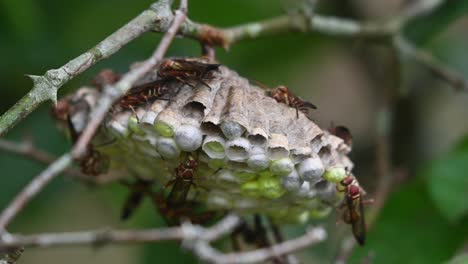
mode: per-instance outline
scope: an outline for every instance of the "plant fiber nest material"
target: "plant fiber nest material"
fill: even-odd
[[[296,109],[273,99],[267,93],[225,66],[220,66],[209,81],[209,86],[199,82],[194,88],[176,80],[165,83],[174,93],[169,100],[156,100],[136,106],[133,110],[112,109],[93,140],[93,147],[110,161],[110,172],[96,177],[108,177],[116,174],[154,180],[163,186],[172,178],[184,152],[195,153],[199,161],[199,166],[195,173],[189,195],[190,199],[203,203],[210,209],[235,211],[241,214],[260,213],[268,215],[280,222],[303,222],[310,218],[326,216],[343,198],[343,193],[337,191],[336,186],[353,169],[353,164],[347,156],[351,149],[343,140],[322,129],[301,112],[296,117]],[[84,86],[71,97],[84,99],[89,106],[79,111],[74,112],[70,119],[76,129],[81,130],[89,119],[89,114],[98,102],[99,90]],[[146,83],[158,78],[156,69],[139,82]]]

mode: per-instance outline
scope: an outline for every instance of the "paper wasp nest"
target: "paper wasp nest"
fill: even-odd
[[[354,167],[347,155],[351,148],[340,138],[319,127],[302,113],[297,117],[296,109],[277,101],[266,94],[265,90],[253,85],[233,71],[221,65],[209,81],[209,87],[201,83],[192,87],[176,80],[165,83],[173,93],[170,100],[158,100],[137,106],[132,110],[112,110],[93,141],[94,148],[110,160],[110,171],[124,170],[127,174],[146,179],[154,179],[163,187],[174,175],[174,170],[178,165],[183,152],[195,152],[200,162],[195,174],[189,197],[213,209],[232,210],[242,213],[264,213],[280,221],[288,222],[303,221],[311,217],[319,217],[327,215],[337,203],[342,200],[343,194],[337,191],[335,185]],[[86,120],[99,95],[97,89],[81,88],[74,97],[85,98],[90,107],[72,114],[71,120],[77,130],[82,129],[78,120]],[[157,79],[156,71],[147,75],[141,83]]]

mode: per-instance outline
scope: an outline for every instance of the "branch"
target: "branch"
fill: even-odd
[[[44,75],[40,76],[28,75],[32,79],[34,85],[30,92],[21,99],[0,117],[0,136],[4,135],[10,129],[27,116],[41,104],[49,100],[56,103],[58,90],[66,83],[100,61],[109,57],[115,53],[121,48],[150,30],[166,31],[169,27],[173,17],[170,7],[171,0],[161,0],[153,5],[122,27],[102,41],[94,47],[57,69],[48,70]]]
[[[17,155],[23,156],[31,160],[36,161],[48,165],[52,163],[56,160],[56,157],[48,153],[36,148],[32,142],[28,140],[23,141],[19,143],[8,141],[0,138],[0,150],[3,151],[10,152]],[[85,175],[78,170],[73,168],[70,168],[65,170],[66,173],[74,178],[82,180],[90,181],[90,177]]]
[[[240,217],[232,214],[225,217],[212,227],[206,228],[188,223],[184,223],[183,226],[158,229],[140,230],[101,230],[74,232],[52,233],[30,235],[13,235],[5,233],[0,236],[0,250],[4,249],[26,247],[55,247],[83,245],[100,246],[108,244],[139,243],[166,241],[173,240],[182,241],[185,246],[194,252],[200,259],[215,263],[251,263],[268,260],[273,257],[283,255],[297,251],[322,241],[326,239],[326,234],[323,228],[315,228],[309,231],[304,235],[295,239],[280,243],[271,247],[240,253],[228,253],[224,254],[211,247],[209,243],[219,239],[225,235],[232,232],[241,222]]]
[[[205,241],[198,241],[190,247],[200,259],[204,260],[211,263],[218,263],[222,264],[235,263],[255,263],[268,260],[274,257],[282,256],[305,248],[320,242],[326,239],[326,231],[322,228],[314,228],[314,229],[307,231],[307,233],[300,237],[283,242],[267,248],[259,249],[245,252],[235,253],[221,253],[212,247]]]
[[[412,5],[405,9],[402,14],[384,23],[374,22],[363,22],[331,16],[322,16],[306,10],[297,10],[289,15],[284,15],[269,19],[228,28],[221,28],[188,20],[185,23],[181,28],[181,35],[199,40],[200,41],[215,46],[228,47],[237,42],[272,35],[277,35],[292,31],[315,32],[330,36],[380,38],[390,38],[400,32],[409,20],[413,18],[427,13],[438,7],[444,0],[431,0],[429,1],[417,1]]]
[[[77,142],[72,151],[73,158],[78,158],[85,154],[87,145],[94,135],[96,130],[114,103],[132,87],[134,83],[151,70],[154,69],[163,58],[172,41],[177,33],[179,28],[186,19],[187,5],[187,0],[181,0],[180,7],[175,13],[175,15],[171,25],[162,39],[157,48],[151,57],[143,62],[137,67],[125,74],[116,84],[105,87],[103,95],[100,99],[100,104],[91,114],[92,118],[87,125]]]
[[[394,39],[394,44],[401,53],[403,55],[413,59],[418,63],[427,68],[435,75],[441,79],[444,80],[458,91],[464,91],[468,92],[468,83],[461,74],[454,71],[440,62],[431,54],[415,47],[414,45],[405,39],[401,36],[396,36]]]
[[[219,239],[224,235],[231,232],[241,222],[239,217],[231,214],[225,217],[215,225],[209,228],[205,228],[197,225],[193,225],[186,223],[179,227],[173,227],[157,229],[141,230],[99,230],[75,232],[54,233],[50,233],[30,235],[13,235],[5,233],[0,236],[0,250],[7,248],[20,247],[50,247],[65,246],[88,245],[96,245],[130,243],[140,243],[172,240],[185,241],[193,241],[193,240],[210,242]]]
[[[13,200],[9,205],[5,208],[0,216],[0,234],[5,231],[6,227],[11,221],[27,203],[49,183],[53,178],[59,174],[72,163],[72,158],[70,154],[65,154],[50,165],[47,169],[42,172],[31,181]]]
[[[440,5],[444,0],[433,0],[429,1],[419,1],[405,10],[402,15],[396,17],[385,23],[362,22],[334,17],[321,16],[300,10],[292,15],[284,15],[262,21],[246,24],[224,29],[205,24],[194,22],[187,19],[180,27],[179,34],[186,37],[192,38],[211,46],[220,46],[226,48],[239,41],[284,33],[293,31],[316,32],[326,35],[348,37],[386,38],[390,39],[401,31],[409,19],[427,13]],[[131,21],[88,51],[59,68],[50,70],[41,76],[30,76],[34,83],[33,89],[10,109],[0,117],[0,136],[4,134],[42,103],[49,100],[56,102],[57,92],[64,84],[93,65],[117,52],[119,49],[148,31],[165,32],[169,30],[171,23],[175,18],[170,9],[171,0],[160,0]]]
[[[115,100],[125,93],[137,80],[157,65],[164,55],[176,33],[179,27],[183,22],[186,16],[185,13],[187,9],[187,0],[181,0],[180,9],[176,11],[174,20],[152,56],[140,65],[123,76],[121,80],[112,86],[105,87],[104,94],[100,100],[100,105],[95,109],[91,115],[93,117],[88,124],[72,151],[72,154],[67,153],[53,163],[43,172],[34,179],[13,201],[0,215],[0,232],[2,231],[31,198],[32,198],[52,179],[71,165],[72,161],[72,157],[79,157],[85,153],[87,146],[95,131]],[[164,6],[169,9],[169,2],[165,1],[161,1],[151,7],[156,8],[164,9],[159,6]],[[138,32],[138,28],[134,29],[125,28],[130,24],[138,27],[131,22],[123,28],[130,31],[134,30]],[[123,30],[121,28],[117,33]],[[145,24],[146,28],[149,25]]]

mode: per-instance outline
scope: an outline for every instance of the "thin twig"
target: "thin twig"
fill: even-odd
[[[9,152],[18,155],[23,156],[31,160],[39,162],[43,164],[48,165],[54,162],[57,158],[54,156],[35,147],[33,143],[29,141],[23,141],[18,143],[2,139],[0,139],[0,150]],[[82,180],[86,180],[90,178],[82,173],[78,170],[74,168],[69,168],[65,170],[65,173],[73,177],[74,178]]]
[[[5,208],[0,216],[0,234],[5,231],[6,227],[11,221],[31,199],[37,195],[53,178],[59,174],[72,163],[72,157],[69,153],[65,154],[53,163],[45,170],[33,179],[13,200],[9,205]]]
[[[177,33],[179,28],[186,19],[187,5],[187,0],[181,0],[180,7],[175,13],[175,15],[171,25],[165,34],[152,56],[141,64],[124,75],[122,77],[116,84],[105,87],[103,96],[100,99],[100,104],[91,114],[92,118],[87,125],[77,142],[72,151],[73,158],[79,158],[85,154],[88,144],[100,124],[115,101],[117,100],[131,88],[133,84],[151,70],[154,69],[163,58],[172,41]]]
[[[40,105],[48,100],[57,101],[57,92],[63,85],[98,62],[111,56],[132,41],[147,32],[153,30],[162,31],[166,31],[169,27],[173,17],[170,7],[172,1],[168,0],[161,0],[151,5],[149,9],[144,11],[122,27],[110,35],[94,47],[58,68],[49,70],[43,76],[29,76],[33,81],[34,85],[30,92],[21,99],[0,117],[0,136],[4,135],[20,121],[27,116]]]
[[[348,37],[361,37],[389,39],[399,33],[409,19],[425,14],[439,6],[444,0],[433,0],[429,1],[419,1],[401,15],[394,18],[385,23],[363,22],[335,17],[318,15],[314,13],[311,18],[307,12],[298,13],[294,16],[284,15],[265,20],[237,26],[225,29],[191,21],[187,19],[180,27],[178,34],[186,37],[195,39],[210,46],[220,46],[226,48],[239,41],[271,35],[277,35],[292,31],[317,32],[326,35]],[[0,137],[45,101],[51,100],[56,102],[57,92],[63,85],[101,60],[109,57],[131,41],[139,37],[148,31],[152,30],[156,32],[167,32],[175,18],[170,9],[171,0],[161,0],[151,5],[150,9],[143,12],[127,24],[105,39],[93,48],[59,68],[47,71],[43,76],[30,76],[34,82],[34,88],[0,118]]]
[[[444,65],[439,61],[431,54],[421,49],[417,48],[404,38],[401,36],[396,36],[394,39],[394,44],[403,55],[413,59],[415,61],[428,69],[435,75],[441,79],[444,80],[458,91],[468,91],[468,81],[464,79],[462,75],[448,67]]]
[[[146,61],[139,66],[122,77],[122,78],[116,85],[112,86],[106,87],[105,94],[100,100],[100,105],[92,114],[93,117],[75,146],[72,151],[72,155],[65,154],[34,179],[13,201],[0,215],[0,231],[5,229],[8,224],[30,199],[34,197],[48,182],[61,172],[70,166],[72,162],[71,156],[79,157],[84,153],[89,142],[95,130],[102,120],[114,101],[116,100],[132,86],[134,82],[154,67],[160,61],[177,31],[178,27],[184,21],[187,1],[181,0],[181,10],[176,11],[176,15],[173,23],[158,46],[154,54]]]
[[[235,253],[228,253],[224,254],[219,252],[204,241],[198,241],[194,244],[192,249],[197,256],[201,259],[213,263],[225,264],[232,263],[254,263],[268,260],[272,258],[284,255],[289,253],[298,251],[305,248],[320,242],[326,239],[326,231],[322,228],[318,227],[308,231],[303,236],[283,242],[267,248],[259,249],[245,252]]]
[[[85,245],[97,245],[125,243],[139,243],[174,240],[182,241],[189,240],[203,240],[209,242],[215,240],[232,231],[239,224],[239,217],[231,214],[227,216],[210,228],[206,228],[195,225],[185,224],[179,227],[173,227],[156,229],[140,230],[105,230],[107,229],[98,230],[71,232],[36,234],[32,235],[4,234],[0,237],[0,249],[16,247],[55,247]]]
[[[31,199],[43,189],[53,178],[66,169],[72,164],[72,156],[79,157],[84,154],[89,141],[103,118],[112,105],[112,103],[116,100],[123,94],[141,77],[157,65],[157,64],[163,57],[177,31],[179,26],[182,24],[186,17],[187,5],[187,0],[181,0],[180,9],[176,11],[174,20],[152,56],[138,67],[126,74],[122,78],[116,85],[112,86],[106,87],[104,96],[101,98],[99,107],[92,114],[93,118],[90,121],[82,135],[73,149],[71,154],[67,153],[53,163],[45,170],[35,178],[24,188],[22,192],[18,194],[2,213],[0,216],[0,232],[6,232],[5,228],[11,221]],[[169,3],[161,0],[161,3]]]

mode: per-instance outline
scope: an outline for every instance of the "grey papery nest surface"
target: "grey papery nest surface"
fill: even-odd
[[[222,65],[209,81],[210,88],[200,82],[195,88],[176,81],[167,82],[175,94],[170,100],[158,100],[136,107],[135,111],[112,109],[93,141],[94,148],[110,159],[110,172],[120,171],[119,175],[129,175],[145,179],[154,179],[163,187],[174,175],[174,168],[178,166],[182,152],[197,152],[199,163],[189,197],[203,203],[210,209],[232,210],[242,214],[261,213],[268,215],[280,222],[303,222],[310,218],[326,216],[343,198],[343,193],[336,191],[336,184],[353,169],[353,164],[347,156],[351,149],[343,140],[322,129],[301,112],[296,118],[296,109],[276,101],[266,94],[265,90],[253,85],[246,79]],[[73,114],[71,120],[74,126],[80,130],[89,118],[89,113],[96,104],[99,96],[99,90],[82,87],[74,96],[84,98],[91,107]],[[156,70],[139,82],[144,83],[157,78]],[[96,177],[108,177],[108,173]]]

